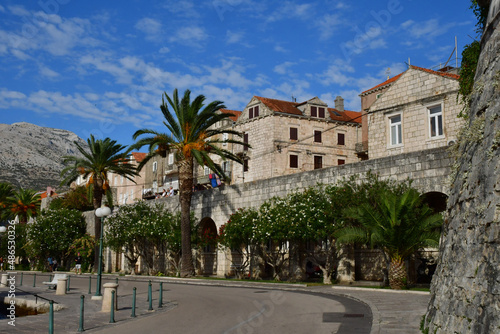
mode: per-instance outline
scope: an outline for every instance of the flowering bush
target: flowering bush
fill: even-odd
[[[46,259],[50,256],[57,259],[60,263],[68,268],[70,264],[68,251],[75,240],[84,236],[86,229],[86,225],[82,213],[76,210],[64,209],[53,210],[50,209],[42,211],[41,215],[37,217],[33,224],[28,225],[27,236],[27,244],[26,246],[28,254],[31,259],[37,259],[37,267],[43,269]]]

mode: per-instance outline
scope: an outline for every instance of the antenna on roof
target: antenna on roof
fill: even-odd
[[[411,65],[410,61],[410,57],[408,57],[408,67],[412,66]]]
[[[391,70],[389,66],[385,72],[385,73],[387,76],[387,80],[391,79],[390,78]]]
[[[294,94],[291,95],[291,100],[292,102],[296,102],[296,98],[292,95]]]

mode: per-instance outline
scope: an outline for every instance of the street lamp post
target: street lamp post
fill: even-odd
[[[97,283],[96,292],[92,299],[98,299],[102,298],[101,289],[102,266],[103,240],[103,232],[104,218],[112,213],[110,208],[106,206],[102,206],[101,208],[96,209],[95,214],[95,215],[101,219],[100,235],[99,244],[99,257],[98,266]]]

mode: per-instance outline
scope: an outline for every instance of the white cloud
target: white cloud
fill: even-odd
[[[274,68],[274,72],[278,73],[283,75],[287,73],[289,68],[297,63],[287,61],[285,62],[275,66]]]
[[[40,74],[44,77],[49,78],[47,79],[52,79],[57,77],[61,75],[60,74],[53,70],[43,65],[41,65],[39,69]]]
[[[337,26],[341,24],[340,14],[328,14],[321,17],[314,21],[316,26],[319,30],[320,32],[320,39],[322,40],[326,40],[330,38],[334,33]]]
[[[162,54],[169,53],[170,51],[171,50],[167,47],[162,47],[158,52]]]
[[[445,24],[441,23],[436,19],[431,19],[426,21],[416,23],[410,20],[411,22],[407,21],[401,25],[402,27],[408,30],[411,36],[415,38],[425,38],[430,39],[436,37],[445,33],[451,28],[457,24],[451,23]]]
[[[166,9],[177,16],[181,16],[191,18],[196,18],[200,17],[200,10],[204,10],[199,8],[200,6],[200,2],[196,2],[185,0],[169,0],[163,5]]]
[[[5,12],[5,8],[4,7],[0,5],[0,12]]]
[[[10,5],[12,6],[8,6],[9,11],[14,15],[19,16],[29,16],[30,14],[30,12],[20,5]]]
[[[289,51],[287,50],[283,47],[279,45],[276,45],[274,48],[274,49],[276,52],[280,52],[285,53]]]
[[[158,20],[151,18],[142,18],[136,23],[134,27],[142,32],[146,35],[146,39],[150,40],[151,41],[158,41],[162,31],[162,24]]]
[[[196,26],[187,26],[179,29],[170,39],[170,41],[193,46],[199,46],[199,42],[205,41],[208,37],[205,31],[201,28]]]
[[[267,22],[274,22],[285,19],[293,19],[297,18],[303,20],[313,15],[313,4],[299,4],[287,1],[280,3],[278,7],[275,12],[271,13],[267,18]]]
[[[241,41],[243,37],[244,36],[242,32],[233,32],[229,30],[228,30],[226,34],[226,43],[231,44],[237,43]]]
[[[110,74],[115,78],[117,83],[124,84],[131,84],[133,76],[126,69],[115,64],[112,60],[107,62],[102,56],[96,56],[88,55],[80,58],[79,64],[84,65],[92,65],[96,69],[103,72]]]

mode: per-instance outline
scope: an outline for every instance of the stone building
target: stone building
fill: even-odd
[[[114,202],[119,205],[128,204],[132,204],[135,200],[142,199],[143,185],[142,185],[144,178],[145,172],[143,169],[138,176],[133,177],[134,182],[128,179],[123,176],[117,175],[113,173],[109,173],[108,177],[110,186],[113,192]],[[145,158],[146,154],[138,152],[133,152],[127,157],[127,161],[123,163],[128,163],[132,164],[136,166]]]
[[[406,71],[360,94],[362,107],[362,141],[357,144],[356,151],[359,157],[364,160],[377,158],[446,146],[455,143],[459,129],[463,123],[462,119],[457,117],[462,109],[462,107],[457,98],[459,76],[451,72],[435,71],[411,65]]]
[[[238,145],[234,149],[234,153],[241,155],[245,162],[243,165],[234,164],[232,170],[232,183],[236,184],[264,179],[306,171],[351,163],[359,160],[355,154],[355,144],[361,137],[360,112],[344,110],[343,99],[338,96],[335,102],[335,108],[329,108],[327,104],[316,97],[301,103],[286,101],[254,96],[244,109],[234,125],[235,130],[243,133],[243,141],[251,145],[248,149]]]
[[[175,154],[171,152],[164,157],[157,155],[153,157],[146,163],[142,169],[143,176],[142,180],[137,183],[142,183],[143,193],[143,198],[154,198],[155,194],[162,193],[164,189],[167,191],[171,187],[177,191],[179,187],[178,174],[178,168],[176,164]]]

